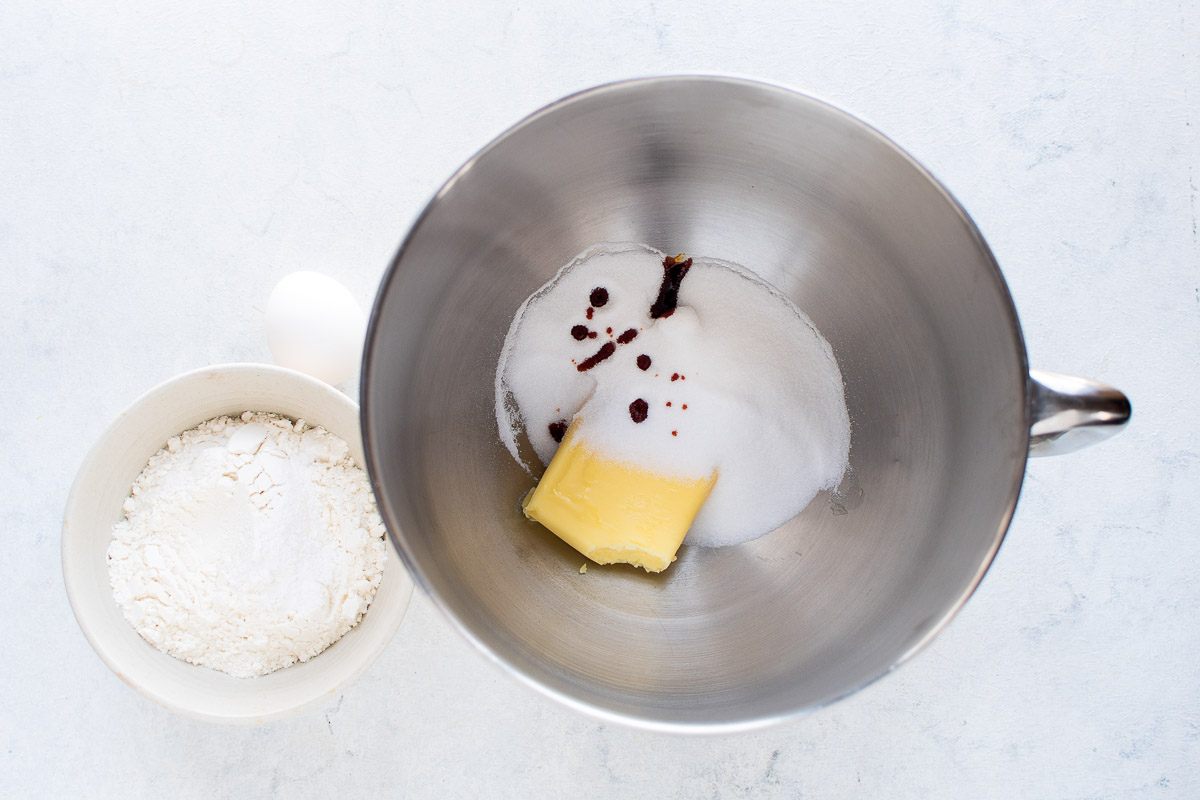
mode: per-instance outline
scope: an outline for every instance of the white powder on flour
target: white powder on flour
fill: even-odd
[[[136,479],[108,551],[110,579],[116,601],[135,630],[158,649],[183,660],[243,677],[262,675],[319,654],[358,623],[380,584],[386,552],[383,527],[364,471],[353,463],[346,442],[324,430],[272,414],[247,412],[239,418],[218,417],[169,440]]]

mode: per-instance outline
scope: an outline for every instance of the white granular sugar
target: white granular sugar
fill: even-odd
[[[323,429],[272,414],[247,412],[239,418],[218,417],[169,440],[139,475],[124,505],[124,518],[113,527],[113,540],[108,550],[110,578],[116,602],[137,632],[158,649],[183,660],[243,677],[262,675],[317,655],[351,629],[361,618],[379,586],[386,553],[384,530],[364,471],[353,463],[346,442]]]
[[[641,245],[603,243],[583,252],[527,300],[514,317],[496,371],[496,416],[502,440],[519,462],[518,434],[523,430],[539,459],[548,464],[558,447],[549,424],[578,421],[577,439],[599,454],[661,474],[694,478],[717,474],[716,486],[694,520],[685,543],[704,546],[733,545],[766,534],[803,510],[819,491],[836,487],[847,467],[851,436],[841,375],[831,347],[810,321],[787,297],[742,266],[698,255],[678,291],[678,306],[670,316],[651,318],[650,311],[664,277],[663,253]],[[609,356],[589,370],[578,367],[602,347],[612,348]],[[631,401],[642,400],[647,410],[640,422],[631,417]],[[591,293],[601,286],[607,292],[599,307],[592,307]]]

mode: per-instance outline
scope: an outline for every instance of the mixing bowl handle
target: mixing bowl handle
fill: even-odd
[[[1130,419],[1131,406],[1127,397],[1117,389],[1094,381],[1072,376],[1038,370],[1030,370],[1030,393],[1029,398],[1032,422],[1029,456],[1047,456],[1068,453],[1102,441],[1123,429]]]

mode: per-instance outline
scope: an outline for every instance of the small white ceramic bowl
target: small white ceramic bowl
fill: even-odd
[[[203,368],[173,378],[136,399],[105,431],[84,460],[70,492],[63,525],[62,556],[66,591],[82,631],[105,663],[128,685],[166,708],[203,720],[236,723],[256,723],[296,712],[337,694],[374,662],[392,638],[407,609],[414,585],[390,541],[381,586],[361,622],[326,651],[309,660],[261,677],[245,679],[184,662],[157,650],[135,633],[114,600],[109,581],[107,554],[113,524],[119,520],[133,481],[167,439],[213,417],[250,410],[272,412],[322,426],[346,441],[357,464],[364,463],[357,404],[332,387],[297,371],[262,364],[229,364]]]

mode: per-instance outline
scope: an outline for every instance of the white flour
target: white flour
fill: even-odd
[[[386,551],[383,528],[365,473],[352,462],[346,442],[319,427],[311,428],[273,414],[246,412],[239,420],[225,417],[210,420],[168,441],[136,479],[108,551],[110,579],[116,601],[137,632],[158,649],[183,660],[243,677],[262,675],[318,654],[356,625],[379,587]]]

